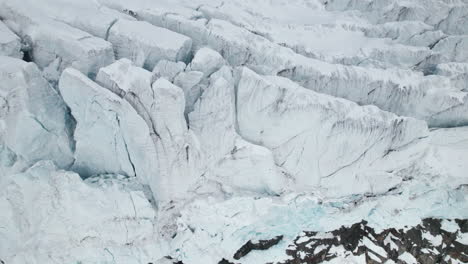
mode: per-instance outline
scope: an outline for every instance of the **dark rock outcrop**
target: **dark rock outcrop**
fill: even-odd
[[[250,240],[245,244],[234,254],[233,258],[237,260],[245,256],[253,250],[266,250],[277,244],[283,239],[283,235],[280,235],[268,240],[260,240],[257,242],[253,242]]]

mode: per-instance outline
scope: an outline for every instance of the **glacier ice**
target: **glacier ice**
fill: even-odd
[[[147,128],[141,134],[146,137],[150,136],[152,141],[152,148],[156,152],[153,156],[145,155],[150,159],[146,162],[153,163],[157,166],[146,172],[153,174],[158,180],[154,194],[160,201],[181,198],[196,178],[199,164],[198,143],[193,134],[188,128],[184,117],[185,103],[183,91],[178,87],[163,78],[158,78],[153,84],[153,73],[135,66],[127,59],[121,59],[111,65],[100,70],[97,77],[97,81],[133,106],[136,112],[145,122]]]
[[[185,70],[186,66],[187,65],[183,62],[179,61],[180,62],[176,62],[165,60],[160,60],[153,69],[152,71],[155,75],[155,77],[162,77],[172,82],[173,82],[175,77],[181,72]]]
[[[202,93],[206,85],[202,84],[204,73],[199,71],[180,71],[174,78],[174,84],[181,88],[183,90],[185,98],[185,113],[187,114],[193,110],[195,102],[196,102]]]
[[[65,104],[60,96],[43,77],[37,66],[32,63],[28,63],[16,58],[0,56],[0,74],[1,78],[0,87],[0,144],[4,150],[2,154],[6,155],[5,164],[1,164],[1,171],[15,172],[21,170],[22,166],[30,166],[39,160],[51,159],[61,168],[66,168],[74,162],[73,153],[74,147],[71,128],[72,122]]]
[[[162,257],[158,252],[158,246],[146,242],[155,239],[153,223],[155,212],[146,198],[139,183],[118,175],[109,175],[99,178],[89,178],[84,182],[77,173],[59,170],[51,162],[41,161],[24,172],[0,177],[1,186],[9,186],[0,190],[0,207],[2,211],[0,237],[0,256],[9,263],[78,262],[84,263],[116,261],[126,263],[139,263],[144,260],[149,261]],[[140,247],[140,253],[132,252],[131,244]],[[132,257],[139,254],[141,259]]]
[[[345,98],[361,104],[373,104],[383,109],[401,115],[409,116],[428,121],[430,126],[454,126],[465,125],[468,121],[466,92],[450,89],[449,80],[444,78],[430,78],[411,71],[391,68],[387,70],[327,63],[313,58],[306,57],[278,44],[270,42],[266,37],[233,24],[228,21],[214,18],[207,20],[194,20],[187,14],[169,14],[155,8],[153,9],[135,10],[137,17],[158,26],[164,27],[192,38],[195,47],[206,45],[217,51],[232,65],[244,65],[264,74],[278,74],[298,82],[305,87],[323,93]],[[446,111],[450,114],[440,114]],[[458,120],[454,125],[454,119]]]
[[[18,58],[22,58],[23,53],[22,55],[21,49],[22,47],[20,38],[13,33],[4,23],[0,21],[0,55],[5,56],[15,57]]]
[[[95,76],[99,68],[104,66],[114,61],[113,51],[110,43],[71,26],[48,18],[44,18],[34,13],[17,3],[2,1],[0,4],[0,15],[6,24],[29,45],[31,49],[30,54],[31,60],[39,66],[44,72],[47,79],[55,82],[58,81],[61,72],[68,67],[72,67],[91,77]]]
[[[187,70],[195,71],[199,71],[204,73],[203,77],[206,77],[210,75],[221,68],[225,63],[223,57],[217,52],[211,49],[207,48],[200,48],[196,53],[194,57],[190,63],[187,67]]]
[[[187,37],[168,30],[167,29],[154,26],[146,22],[139,21],[119,20],[110,28],[107,40],[113,44],[117,59],[124,58],[128,58],[133,61],[135,65],[143,67],[152,71],[158,61],[164,59],[172,61],[186,61],[191,49],[192,41]]]
[[[229,67],[225,66],[210,76],[210,83],[196,103],[193,110],[189,115],[190,128],[194,133],[199,141],[207,168],[206,177],[215,179],[229,186],[244,190],[255,191],[259,193],[279,193],[285,189],[286,180],[284,175],[274,162],[272,153],[266,148],[247,142],[237,133],[237,128],[234,78]]]
[[[426,123],[410,118],[401,118],[372,106],[361,107],[351,102],[316,93],[305,89],[287,79],[279,77],[261,77],[245,67],[240,74],[237,98],[237,116],[240,134],[248,140],[267,147],[273,151],[276,162],[294,176],[296,189],[309,191],[317,187],[323,188],[334,195],[346,195],[356,193],[374,193],[388,190],[399,182],[391,173],[399,168],[403,168],[419,158],[416,153],[423,153],[425,147],[424,139],[428,133]]]
[[[71,169],[77,172],[83,177],[89,177],[96,174],[113,173],[137,177],[144,183],[156,188],[157,175],[153,175],[157,171],[156,152],[146,124],[129,103],[110,91],[98,85],[76,70],[69,68],[64,71],[59,82],[59,89],[64,100],[71,109],[71,113],[76,120],[76,128],[74,132],[74,138],[76,142],[74,155],[75,161]]]
[[[312,0],[239,1],[207,0],[42,0],[0,0],[0,211],[0,263],[244,263],[297,263],[323,256],[321,252],[327,252],[325,263],[395,263],[441,257],[446,262],[465,262],[467,205],[468,102],[467,2],[434,0]],[[242,255],[236,254],[243,246],[280,237],[276,245]],[[435,252],[429,243],[448,240]],[[322,245],[306,247],[309,238]],[[349,239],[335,240],[345,233],[352,233]],[[421,242],[406,248],[409,239]],[[393,236],[376,237],[393,231]]]

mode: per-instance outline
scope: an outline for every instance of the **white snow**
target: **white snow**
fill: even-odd
[[[451,220],[443,220],[441,223],[441,229],[445,230],[445,231],[454,233],[458,231],[456,230],[459,230],[459,226],[458,225],[455,221]]]
[[[468,245],[468,234],[466,233],[459,232],[457,236],[456,242],[457,241],[465,245]]]
[[[441,245],[442,243],[442,236],[440,235],[434,236],[428,232],[423,232],[421,237],[427,240],[436,247]]]
[[[396,237],[391,234],[390,232],[384,240],[384,244],[386,245],[389,245],[390,249],[393,250],[398,250],[399,247],[396,244],[393,240],[394,239],[396,239]]]
[[[416,264],[418,263],[416,259],[411,254],[407,252],[405,252],[399,256],[398,259],[402,261],[404,261],[405,264]]]
[[[367,248],[371,250],[376,253],[382,257],[387,258],[387,254],[386,251],[382,248],[374,244],[369,238],[365,237],[364,236],[362,243]],[[379,260],[378,257],[377,260]]]

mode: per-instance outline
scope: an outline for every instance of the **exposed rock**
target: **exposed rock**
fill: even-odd
[[[283,236],[280,235],[268,240],[261,240],[252,242],[250,239],[246,244],[245,244],[234,254],[233,258],[237,260],[245,256],[253,250],[266,250],[277,244],[282,240]]]
[[[222,260],[217,263],[220,264],[234,264],[234,263],[229,261],[224,258]]]
[[[428,218],[423,220],[421,224],[407,229],[387,229],[377,232],[364,221],[329,232],[304,232],[296,238],[293,244],[289,246],[286,252],[292,258],[280,263],[321,263],[325,261],[338,260],[342,263],[356,261],[360,259],[368,263],[402,263],[406,264],[417,263],[464,263],[468,261],[468,245],[460,243],[456,239],[461,229],[450,232],[441,229],[441,219]]]

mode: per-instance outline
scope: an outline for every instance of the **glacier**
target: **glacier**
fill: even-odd
[[[0,263],[140,263],[144,264],[373,263],[468,263],[468,2],[464,0],[275,0],[271,1],[173,0],[43,0],[0,0],[0,241]]]

